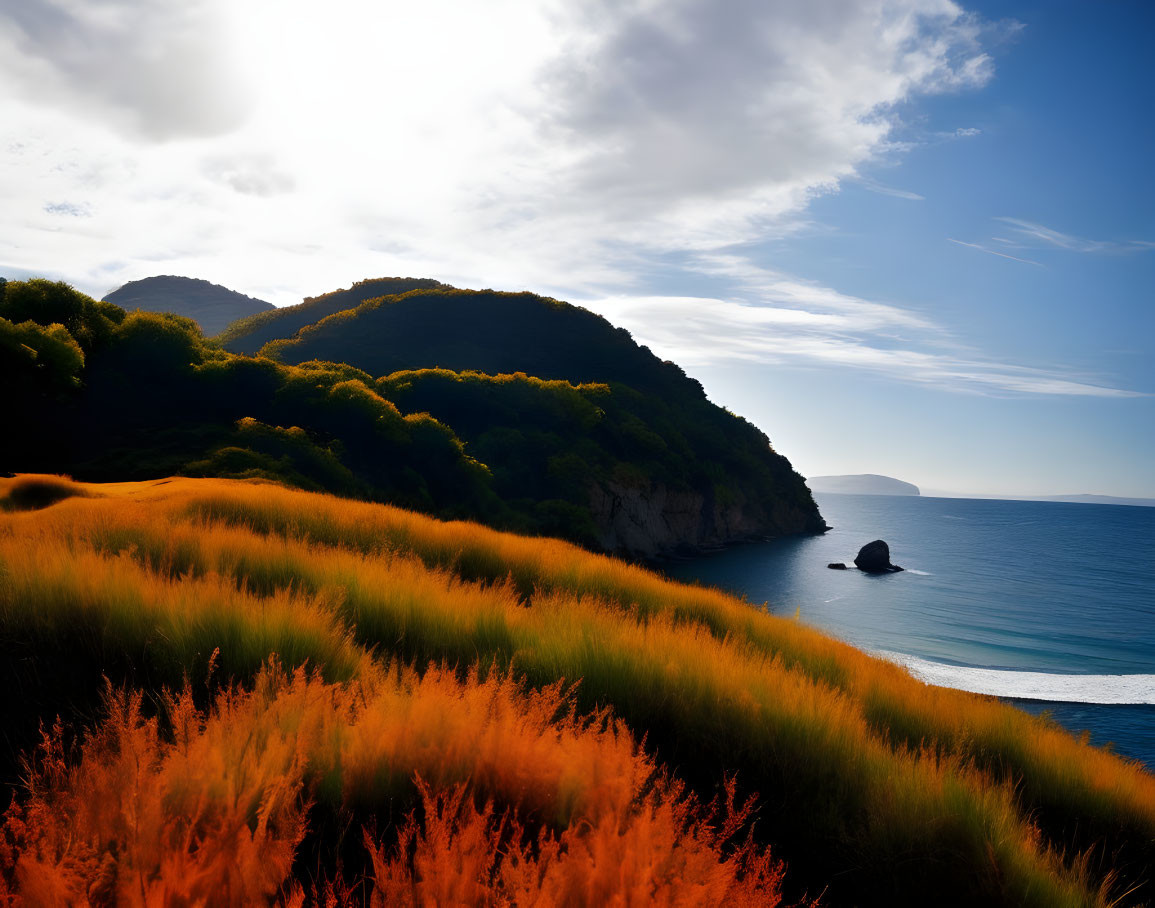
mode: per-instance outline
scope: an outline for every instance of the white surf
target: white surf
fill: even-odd
[[[1009,698],[1106,705],[1155,704],[1155,674],[1069,674],[967,667],[929,661],[915,656],[877,650],[876,655],[903,666],[916,678],[927,683],[977,693]]]

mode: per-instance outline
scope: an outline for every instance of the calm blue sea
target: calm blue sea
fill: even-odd
[[[739,546],[664,568],[671,577],[718,586],[742,595],[778,614],[794,615],[861,648],[886,654],[933,683],[1002,696],[1035,713],[1047,709],[1055,720],[1155,769],[1155,508],[1042,502],[826,494],[815,496],[824,517],[835,529],[824,535]],[[827,569],[829,561],[851,563],[860,546],[878,537],[890,544],[892,562],[906,568],[906,572],[877,576]]]

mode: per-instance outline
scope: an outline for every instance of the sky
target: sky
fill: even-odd
[[[881,472],[932,490],[1013,495],[1092,493],[1155,498],[1155,65],[1148,51],[1155,9],[1148,1],[951,3],[946,0],[426,0],[419,4],[341,0],[23,0],[0,7],[0,276],[60,278],[95,296],[156,273],[200,277],[282,306],[375,276],[426,276],[464,287],[529,290],[586,305],[701,381],[712,400],[757,424],[803,475]]]

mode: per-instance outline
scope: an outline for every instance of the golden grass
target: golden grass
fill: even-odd
[[[114,666],[155,683],[178,684],[185,673],[203,673],[214,648],[224,673],[248,679],[274,651],[290,667],[309,662],[329,680],[364,685],[392,658],[419,666],[448,663],[483,704],[490,684],[512,685],[510,671],[540,691],[518,697],[559,697],[558,682],[580,682],[573,702],[606,734],[627,734],[599,711],[609,707],[663,759],[707,789],[735,770],[745,790],[761,790],[772,809],[758,826],[803,876],[797,885],[817,892],[833,878],[832,898],[853,901],[981,900],[1009,904],[1103,904],[1129,886],[1147,887],[1155,854],[1155,779],[1137,767],[989,698],[921,685],[900,668],[716,591],[672,583],[645,570],[556,541],[512,536],[467,523],[444,523],[396,509],[239,481],[179,480],[99,486],[100,498],[71,498],[44,510],[0,516],[0,634],[49,658]],[[367,805],[412,787],[412,772],[428,780],[425,815],[434,825],[408,824],[408,855],[437,847],[439,823],[456,822],[478,841],[509,831],[478,803],[473,814],[452,800],[482,717],[464,696],[417,715],[395,698],[365,719],[363,746],[315,777],[322,794],[341,782],[341,803]],[[588,771],[573,743],[560,751],[522,752],[501,773],[529,773],[520,783],[472,780],[556,829],[559,855],[580,848],[561,844],[575,809],[569,801],[517,800],[507,793],[518,786],[566,790]],[[437,759],[399,769],[389,748],[402,729],[421,729]],[[517,890],[502,864],[489,864],[487,899]],[[577,738],[593,728],[572,716],[551,716],[550,734]],[[372,841],[373,864],[392,867],[391,848]],[[423,723],[459,729],[454,739],[437,737]],[[541,880],[560,871],[547,861],[534,871]],[[871,886],[870,899],[845,886]]]
[[[167,699],[168,735],[141,713],[141,694],[109,693],[109,717],[86,742],[79,763],[65,761],[59,731],[44,737],[26,801],[8,812],[0,841],[0,895],[22,899],[24,904],[227,905],[304,901],[305,891],[291,876],[294,854],[307,830],[311,792],[347,803],[400,795],[415,788],[424,809],[423,820],[411,811],[389,856],[378,838],[364,834],[375,877],[371,904],[537,904],[604,905],[608,896],[630,894],[638,905],[658,897],[664,904],[778,904],[781,868],[750,840],[722,853],[748,813],[729,801],[724,810],[705,808],[664,778],[621,725],[605,718],[576,719],[559,687],[528,693],[507,678],[458,680],[449,670],[370,669],[357,683],[336,685],[270,664],[257,675],[253,689],[221,692],[208,715],[196,710],[190,691]]]
[[[95,493],[72,481],[70,477],[52,474],[23,474],[13,479],[5,481],[5,493],[0,505],[5,510],[34,510],[46,507],[66,498],[75,496],[88,497]]]

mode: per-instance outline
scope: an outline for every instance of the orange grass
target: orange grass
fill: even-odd
[[[441,522],[399,509],[312,495],[303,507],[300,493],[279,490],[231,488],[225,496],[206,490],[186,505],[193,513],[210,515],[282,538],[310,540],[372,554],[391,551],[413,554],[429,566],[442,566],[462,575],[493,581],[509,579],[523,595],[552,591],[590,596],[631,609],[640,618],[656,613],[704,626],[718,639],[744,639],[820,681],[847,691],[864,704],[866,716],[878,732],[910,746],[933,745],[964,752],[967,756],[1029,786],[1042,776],[1046,777],[1030,795],[1043,806],[1051,792],[1075,789],[1075,797],[1111,801],[1108,814],[1130,814],[1144,832],[1155,837],[1155,786],[1150,775],[1137,768],[1122,770],[1122,759],[1085,745],[1058,728],[985,697],[914,682],[903,668],[873,657],[796,622],[772,616],[718,590],[672,582],[635,565],[591,553],[559,540],[521,537],[462,522]]]
[[[570,825],[558,835],[545,829],[534,839],[514,815],[496,816],[491,802],[478,810],[463,785],[438,793],[418,781],[425,821],[410,813],[391,854],[366,833],[365,842],[371,856],[375,884],[370,906],[415,905],[564,905],[773,906],[780,903],[782,868],[748,839],[727,858],[719,859],[719,852],[747,817],[748,809],[733,809],[733,788],[728,789],[727,814],[716,827],[692,799],[684,798],[678,786],[660,785],[640,799],[626,822],[603,814],[587,824]]]
[[[34,510],[47,507],[66,498],[75,496],[88,497],[93,494],[90,490],[74,482],[67,476],[51,474],[23,474],[7,483],[4,497],[0,502],[0,510]]]
[[[616,896],[634,904],[778,904],[781,867],[749,839],[728,847],[750,812],[734,806],[732,788],[724,809],[705,809],[663,777],[622,726],[603,716],[578,720],[558,687],[529,693],[506,678],[459,680],[448,670],[432,669],[422,676],[394,665],[350,685],[333,685],[298,671],[288,676],[274,664],[259,672],[252,691],[233,689],[220,693],[208,715],[197,711],[189,691],[167,699],[169,734],[141,713],[141,694],[108,695],[109,718],[86,740],[78,763],[65,760],[59,731],[44,736],[24,803],[9,809],[0,841],[0,893],[31,904],[232,905],[304,900],[304,890],[290,878],[294,853],[306,832],[311,798],[328,794],[347,804],[387,779],[393,796],[419,795],[425,819],[411,812],[391,848],[375,837],[364,835],[377,884],[370,904],[540,904],[603,905]]]
[[[640,568],[552,540],[526,539],[463,523],[443,523],[400,510],[254,484],[212,479],[98,486],[104,498],[66,500],[44,511],[0,516],[0,634],[49,643],[62,625],[89,620],[93,634],[66,644],[150,659],[157,678],[170,683],[204,663],[214,646],[228,672],[246,677],[272,651],[292,666],[308,660],[332,678],[366,678],[377,670],[368,654],[467,667],[517,673],[547,691],[561,679],[581,680],[577,701],[586,711],[607,705],[699,781],[739,769],[742,784],[765,791],[778,807],[761,826],[819,871],[868,882],[899,900],[927,898],[948,879],[954,896],[1020,904],[1102,904],[1119,885],[1148,885],[1155,844],[1155,780],[1139,768],[991,699],[923,685],[902,671],[799,624],[769,615],[721,592],[668,582]],[[371,803],[395,787],[397,775],[363,767],[342,797]],[[427,775],[443,794],[462,778]],[[332,772],[321,775],[324,792],[336,785]],[[300,628],[280,616],[300,612]]]

